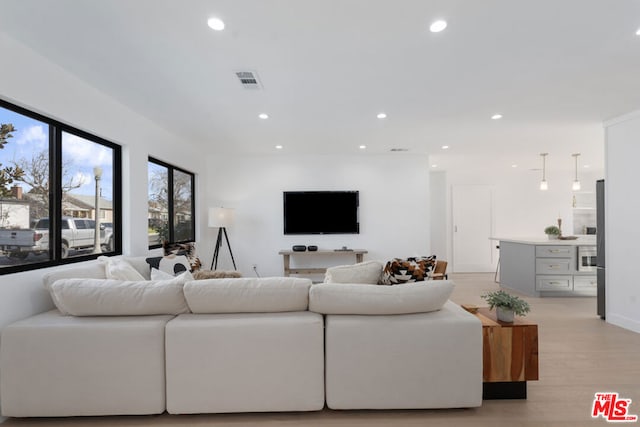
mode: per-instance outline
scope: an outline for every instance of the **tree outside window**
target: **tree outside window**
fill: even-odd
[[[195,240],[194,195],[194,174],[150,157],[148,164],[148,214],[149,244],[151,248],[160,246],[163,241],[176,242],[185,242]]]

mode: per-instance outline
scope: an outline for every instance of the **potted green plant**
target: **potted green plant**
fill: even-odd
[[[552,225],[547,227],[544,229],[545,235],[546,233],[549,239],[550,240],[557,239],[560,235],[560,228],[554,225]]]
[[[490,309],[496,308],[497,318],[502,321],[510,323],[514,322],[514,315],[523,316],[530,311],[530,307],[528,303],[520,298],[509,294],[502,290],[491,292],[481,296],[489,303]]]

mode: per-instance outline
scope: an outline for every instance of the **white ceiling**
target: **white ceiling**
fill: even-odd
[[[428,153],[444,169],[463,160],[526,168],[540,167],[539,152],[549,152],[549,167],[573,168],[571,153],[582,152],[581,162],[600,168],[603,163],[603,120],[640,108],[640,37],[634,34],[640,26],[640,0],[252,0],[97,0],[2,0],[0,29],[100,90],[184,139],[206,146],[208,152],[273,153],[275,144],[284,144],[283,153],[359,153],[358,145],[367,144],[367,153],[387,152],[394,147],[410,148],[411,152]],[[265,89],[253,92],[242,87],[233,72],[250,69],[258,72]],[[210,16],[218,16],[226,22],[225,32],[214,32],[205,25]],[[445,18],[450,26],[440,34],[429,33],[429,23],[438,18]],[[389,115],[384,121],[375,117],[382,110]],[[257,119],[261,111],[270,114],[269,120]],[[489,119],[497,111],[505,116],[500,120]],[[439,146],[446,144],[452,147],[445,152]]]

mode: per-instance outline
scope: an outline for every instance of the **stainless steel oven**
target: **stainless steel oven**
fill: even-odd
[[[578,246],[578,255],[577,259],[578,263],[577,267],[578,271],[585,272],[596,271],[597,263],[597,251],[595,246]]]

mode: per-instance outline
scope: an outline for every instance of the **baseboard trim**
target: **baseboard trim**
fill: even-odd
[[[606,317],[606,321],[611,324],[630,330],[637,333],[640,333],[640,321],[623,316],[607,312]]]

